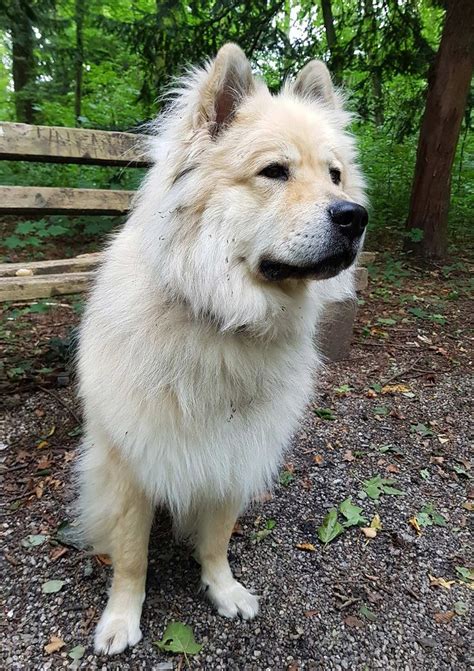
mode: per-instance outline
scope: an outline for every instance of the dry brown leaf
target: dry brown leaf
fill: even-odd
[[[375,514],[371,521],[370,526],[370,528],[374,529],[377,531],[382,530],[383,526],[381,522],[381,519],[378,513],[376,514]]]
[[[457,582],[454,580],[447,580],[441,577],[437,577],[430,575],[429,574],[430,586],[437,586],[441,587],[445,589],[451,589],[451,586]]]
[[[450,622],[454,617],[456,613],[452,610],[447,611],[435,613],[434,618],[438,624],[446,624]]]
[[[319,454],[317,454],[313,456],[313,462],[319,466],[323,464],[324,463],[324,459],[323,455]]]
[[[39,442],[36,447],[38,448],[36,449],[43,449],[49,445],[49,442],[45,440],[43,440]]]
[[[377,397],[377,393],[373,390],[372,389],[368,389],[366,393],[366,396],[370,398],[375,398]]]
[[[44,483],[42,480],[35,488],[35,494],[38,499],[42,498],[44,491]]]
[[[410,387],[406,385],[402,384],[395,384],[393,385],[386,385],[381,389],[381,393],[384,394],[388,394],[405,393],[410,391]]]
[[[318,614],[318,611],[314,610],[307,610],[309,611],[305,611],[304,614],[307,617],[312,617]]]
[[[416,531],[420,536],[421,534],[421,528],[415,515],[408,520],[410,524]]]
[[[350,451],[349,449],[344,452],[343,459],[344,461],[351,462],[355,460],[355,458],[351,450]]]
[[[361,530],[366,537],[367,538],[371,539],[375,538],[377,534],[377,530],[375,528],[369,527],[361,527]]]
[[[364,626],[364,622],[360,619],[355,616],[351,615],[348,615],[344,620],[344,622],[347,626],[352,627],[363,628]]]
[[[434,456],[434,455],[430,457],[430,463],[435,464],[441,464],[445,461],[444,457],[440,456]]]
[[[462,507],[470,512],[474,511],[474,503],[471,501],[465,501],[462,505]]]
[[[94,556],[96,557],[96,558],[100,564],[105,565],[112,565],[112,561],[108,554],[99,554]]]
[[[299,543],[295,545],[296,548],[303,551],[310,552],[316,552],[316,548],[313,544],[309,543],[305,542],[307,543]]]
[[[65,646],[65,642],[61,639],[53,635],[50,638],[50,643],[46,644],[44,648],[45,653],[50,654],[54,653],[54,652],[58,651]]]
[[[400,468],[394,464],[388,464],[385,469],[387,472],[394,473],[400,473]]]
[[[234,525],[232,532],[232,535],[238,535],[240,536],[244,534],[244,531],[239,521],[237,521]]]
[[[54,561],[58,559],[65,554],[68,550],[68,548],[63,546],[58,546],[54,548],[53,549],[50,554],[50,561]]]
[[[47,469],[51,466],[51,462],[50,458],[46,455],[45,455],[41,457],[37,463],[37,470],[42,470]]]

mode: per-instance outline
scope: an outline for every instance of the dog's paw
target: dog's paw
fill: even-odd
[[[258,613],[259,609],[259,604],[258,597],[250,592],[241,584],[237,580],[233,580],[227,586],[218,586],[210,584],[205,586],[207,596],[217,608],[219,614],[228,618],[233,618],[239,615],[245,620],[253,619]]]
[[[142,634],[137,618],[125,616],[121,614],[105,611],[102,616],[97,626],[95,634],[94,644],[95,654],[101,654],[114,655],[122,652],[129,646],[133,646],[141,640]]]

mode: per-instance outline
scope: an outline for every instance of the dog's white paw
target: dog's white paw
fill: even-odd
[[[241,584],[237,580],[233,580],[224,586],[208,585],[206,593],[208,597],[216,607],[220,615],[229,618],[233,618],[239,615],[245,620],[253,619],[258,613],[259,609],[259,604],[258,597],[250,592]]]
[[[121,653],[129,646],[133,646],[141,640],[142,634],[139,624],[139,617],[123,615],[123,613],[111,612],[107,613],[107,609],[103,614],[98,624],[95,632],[94,647],[96,654],[102,654],[113,655]]]

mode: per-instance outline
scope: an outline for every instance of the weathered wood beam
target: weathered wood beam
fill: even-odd
[[[102,256],[101,252],[96,252],[66,259],[45,260],[30,262],[24,262],[0,264],[0,277],[33,276],[63,273],[74,272],[81,272],[94,269],[98,264]]]
[[[7,214],[88,214],[117,215],[126,213],[130,208],[131,202],[135,192],[130,191],[44,187],[32,187],[0,186],[0,213]]]
[[[24,275],[0,276],[0,302],[10,301],[29,300],[83,292],[89,287],[95,273],[91,270],[77,272],[77,267],[75,272],[57,272],[22,276]],[[367,288],[367,270],[359,267],[356,272],[356,287],[359,292]],[[3,264],[2,271],[6,265],[17,266],[17,270],[28,269],[28,264]],[[97,266],[97,258],[91,262]]]
[[[92,272],[78,272],[74,273],[55,274],[23,277],[4,277],[0,278],[0,302],[11,301],[30,301],[34,299],[48,298],[60,295],[64,295],[83,292],[90,286],[94,273]]]
[[[63,163],[73,163],[97,165],[147,167],[150,163],[147,153],[147,136],[140,134],[58,127],[39,126],[17,123],[0,122],[0,159]]]

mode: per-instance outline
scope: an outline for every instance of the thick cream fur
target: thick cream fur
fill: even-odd
[[[202,512],[231,508],[232,516],[217,542],[219,558],[202,570],[209,576],[221,563],[224,585],[213,599],[224,614],[237,612],[236,599],[246,602],[239,612],[256,614],[256,603],[248,592],[239,595],[224,555],[234,516],[253,498],[270,487],[310,394],[317,357],[312,340],[325,303],[353,295],[353,272],[350,268],[331,280],[271,283],[258,276],[258,262],[265,255],[297,261],[327,243],[326,206],[331,199],[342,198],[364,203],[363,182],[356,165],[353,139],[344,131],[349,119],[341,106],[316,95],[308,72],[296,93],[290,83],[276,96],[271,96],[264,84],[251,78],[242,53],[233,45],[226,45],[213,63],[184,77],[167,112],[158,121],[150,149],[154,163],[138,195],[132,214],[108,247],[87,306],[81,330],[79,361],[80,390],[86,418],[86,433],[79,467],[81,520],[88,538],[101,551],[112,552],[115,565],[123,551],[116,547],[118,528],[127,536],[138,528],[144,550],[150,523],[148,506],[164,505],[172,512],[178,528],[197,535]],[[122,604],[134,600],[132,632],[128,636],[126,623],[116,637],[117,620],[100,622],[108,630],[97,643],[98,650],[115,652],[138,640],[143,581],[140,577],[137,588],[115,590]],[[276,184],[255,175],[264,165],[285,159],[292,167],[294,178],[288,184]],[[235,107],[225,124],[215,110],[225,77],[234,77],[231,91]],[[336,187],[327,176],[330,161],[342,170],[343,184]],[[140,496],[145,500],[143,520],[135,509]],[[222,101],[223,115],[229,100]]]

